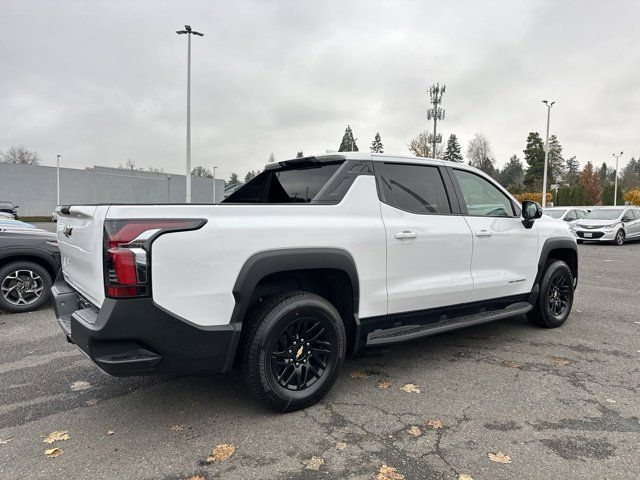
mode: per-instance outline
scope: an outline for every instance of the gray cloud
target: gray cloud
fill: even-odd
[[[48,165],[62,152],[66,166],[116,165],[131,157],[140,166],[154,166],[181,173],[184,164],[185,120],[186,40],[173,32],[187,22],[207,35],[193,40],[193,164],[219,165],[221,175],[261,168],[272,151],[278,159],[293,157],[298,149],[311,153],[337,148],[346,124],[351,124],[361,149],[366,150],[376,132],[380,130],[387,152],[407,153],[406,142],[428,126],[425,118],[427,85],[437,81],[448,84],[444,100],[447,117],[440,127],[444,135],[456,132],[464,144],[479,130],[490,138],[499,164],[515,153],[521,156],[527,132],[545,128],[543,97],[556,100],[552,118],[552,132],[558,135],[567,155],[576,155],[580,161],[609,162],[614,150],[640,156],[640,94],[636,83],[640,75],[638,2],[555,1],[423,2],[229,2],[86,2],[61,0],[56,2],[4,2],[0,19],[4,39],[0,45],[0,149],[20,143],[38,151]]]

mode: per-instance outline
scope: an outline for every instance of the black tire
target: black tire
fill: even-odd
[[[344,362],[346,350],[346,334],[343,322],[335,307],[327,300],[315,294],[301,291],[293,291],[274,296],[253,312],[246,325],[242,356],[242,366],[243,375],[251,393],[263,404],[269,408],[282,412],[289,412],[305,408],[319,401],[332,387]],[[304,332],[312,338],[303,339]]]
[[[0,309],[14,313],[20,313],[35,310],[41,307],[49,301],[51,293],[52,281],[51,276],[45,268],[38,264],[26,261],[14,261],[0,268]],[[35,290],[40,291],[39,295],[36,295]]]
[[[621,228],[616,234],[616,235],[613,241],[613,244],[617,246],[623,246],[625,241],[625,233]]]
[[[537,302],[532,311],[527,314],[528,319],[535,325],[546,328],[555,328],[560,326],[565,323],[571,311],[574,295],[574,277],[569,267],[565,262],[558,260],[553,260],[547,263],[540,284],[540,291]]]

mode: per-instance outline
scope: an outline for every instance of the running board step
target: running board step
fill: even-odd
[[[527,302],[520,302],[509,305],[502,309],[491,311],[486,311],[454,318],[449,318],[433,323],[426,325],[405,325],[372,332],[367,335],[366,345],[370,346],[409,341],[418,338],[429,336],[456,329],[490,322],[524,314],[532,310],[533,306]]]

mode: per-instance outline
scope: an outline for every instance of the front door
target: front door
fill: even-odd
[[[414,311],[459,304],[467,301],[473,286],[471,271],[472,238],[470,229],[462,216],[454,211],[459,207],[451,201],[445,187],[446,170],[436,165],[430,165],[425,161],[424,165],[394,163],[379,163],[375,165],[381,199],[381,214],[385,227],[387,240],[387,273],[388,313],[394,313]]]
[[[485,177],[466,170],[452,169],[454,178],[458,182],[467,210],[465,217],[473,236],[473,246],[472,271],[474,286],[469,301],[478,301],[506,297],[531,292],[537,272],[538,258],[538,233],[535,223],[531,229],[525,228],[512,200],[497,186]]]

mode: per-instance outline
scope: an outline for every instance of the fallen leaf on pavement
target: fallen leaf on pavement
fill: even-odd
[[[617,401],[609,398],[608,399],[607,397],[606,402],[613,404],[617,403],[615,402]]]
[[[504,361],[503,360],[502,365],[509,368],[521,369],[522,368],[522,364],[516,362],[510,361]]]
[[[0,445],[4,445],[8,444],[11,440],[12,439],[4,439],[0,438]]]
[[[507,464],[512,462],[511,457],[501,452],[496,452],[498,453],[488,453],[488,456],[491,461],[503,464]]]
[[[207,458],[207,462],[220,461],[228,460],[227,459],[232,456],[236,449],[236,446],[231,444],[221,444],[216,446],[213,450],[211,455]]]
[[[427,422],[427,426],[428,426],[434,429],[441,429],[443,426],[442,421],[439,419],[432,419]]]
[[[553,363],[554,363],[558,365],[563,366],[569,365],[573,363],[573,361],[569,359],[563,357],[559,357],[553,356],[552,358],[551,356]]]
[[[347,444],[343,442],[337,442],[335,446],[336,449],[339,450],[343,450],[347,448]]]
[[[464,473],[459,475],[457,480],[473,480],[473,478],[469,475]]]
[[[302,462],[305,464],[306,469],[317,471],[325,462],[326,461],[322,458],[313,456],[309,459]]]
[[[408,433],[413,436],[418,437],[422,435],[422,432],[419,427],[415,426],[412,426],[408,429],[407,430]]]
[[[380,468],[376,476],[376,480],[404,480],[405,476],[397,472],[396,468],[388,466],[384,463]]]
[[[57,441],[61,441],[68,440],[70,437],[67,431],[54,431],[48,435],[43,439],[43,443],[51,444]]]
[[[83,381],[76,381],[71,384],[70,387],[72,391],[82,391],[91,388],[91,386],[89,382]]]
[[[110,430],[107,432],[108,433],[106,434],[110,436],[115,434],[115,431]]]
[[[62,454],[63,454],[63,450],[59,448],[51,448],[53,449],[49,449],[45,450],[45,455],[49,458],[55,458]]]
[[[94,399],[90,399],[85,402],[87,406],[93,406],[97,404],[98,403],[98,399],[92,398]]]
[[[178,432],[178,431],[182,431],[184,428],[184,426],[182,425],[174,425],[171,427],[171,431]]]
[[[389,388],[392,384],[391,382],[387,381],[379,381],[377,386],[378,386],[379,389],[385,389]]]
[[[188,480],[205,480],[207,479],[203,476],[197,475],[189,478]]]
[[[414,384],[410,383],[409,383],[400,388],[403,391],[407,393],[420,393],[420,390],[418,386]]]
[[[355,370],[350,373],[350,376],[353,378],[363,379],[369,377],[369,374],[363,371]]]

